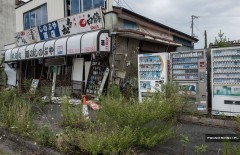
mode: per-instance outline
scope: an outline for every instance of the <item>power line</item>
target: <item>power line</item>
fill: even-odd
[[[129,7],[132,12],[134,12],[132,8],[125,2],[125,0],[122,1],[127,5],[125,6]]]

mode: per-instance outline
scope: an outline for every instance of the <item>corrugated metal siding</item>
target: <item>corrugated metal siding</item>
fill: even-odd
[[[34,0],[16,9],[16,32],[24,31],[23,30],[23,13],[24,13],[33,9],[37,7],[46,3],[47,3],[48,18],[48,22],[50,22],[59,19],[64,18],[64,0]]]

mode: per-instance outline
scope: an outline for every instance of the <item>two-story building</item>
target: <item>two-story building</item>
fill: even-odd
[[[64,94],[76,94],[89,93],[95,95],[100,94],[105,87],[107,83],[113,83],[120,84],[123,79],[131,77],[134,72],[137,68],[135,66],[137,62],[137,54],[142,53],[171,52],[181,48],[193,48],[194,43],[199,40],[179,31],[159,23],[135,13],[124,8],[112,6],[112,0],[95,0],[32,0],[20,6],[16,7],[16,33],[15,37],[16,43],[16,47],[5,50],[5,62],[17,70],[17,85],[20,87],[25,79],[39,79],[42,93],[58,96]]]

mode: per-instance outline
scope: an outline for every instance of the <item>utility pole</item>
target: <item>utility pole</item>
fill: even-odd
[[[194,24],[194,19],[198,19],[198,16],[192,15],[191,17],[192,21],[191,19],[191,25],[192,35],[190,36],[195,37],[193,30]]]

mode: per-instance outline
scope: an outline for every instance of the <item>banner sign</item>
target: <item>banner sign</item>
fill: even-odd
[[[60,36],[59,28],[58,27],[58,22],[56,21],[55,21],[39,26],[38,27],[39,35],[41,40],[46,40],[51,38],[55,38]]]
[[[51,22],[20,32],[16,33],[15,40],[16,38],[16,45],[19,46],[25,45],[42,41],[53,38],[66,36],[84,32],[98,30],[104,28],[104,22],[101,8],[98,8],[83,12],[76,15],[71,16]]]
[[[102,12],[100,8],[96,8],[98,9],[93,9],[85,12],[62,19],[58,20],[59,29],[60,29],[61,36],[71,35],[74,34],[79,33],[96,30],[101,29],[104,27],[103,20]]]
[[[41,41],[39,35],[38,29],[39,28],[36,27],[23,31],[16,33],[15,39],[17,47],[18,46],[26,45],[28,44],[35,43]]]

